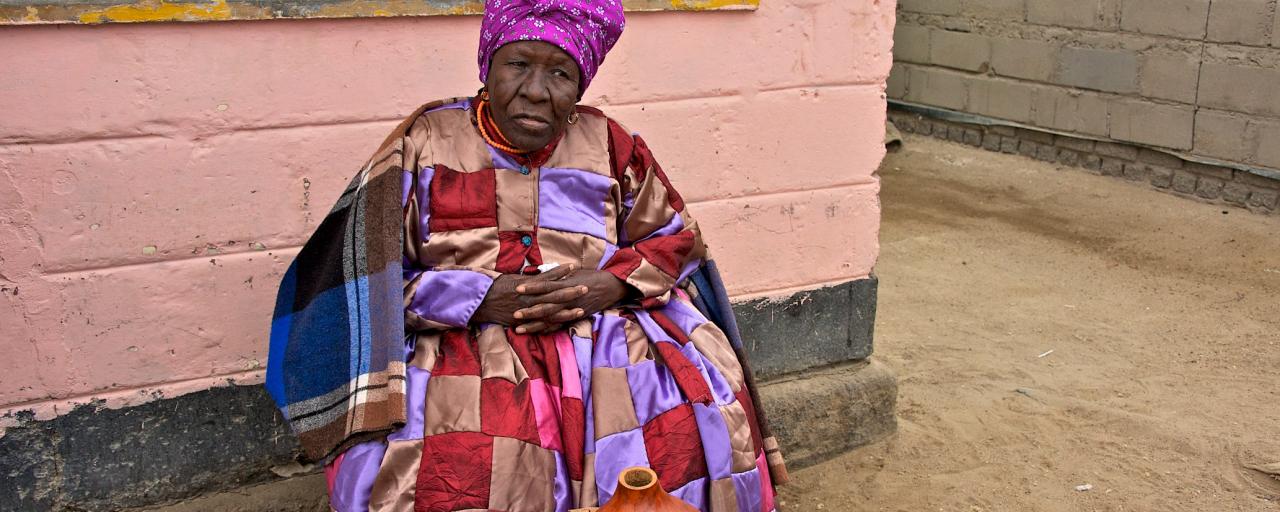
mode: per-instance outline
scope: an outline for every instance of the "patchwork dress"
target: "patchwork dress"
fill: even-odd
[[[406,139],[404,183],[404,292],[406,333],[406,425],[384,439],[352,445],[325,469],[334,510],[415,511],[494,510],[540,512],[599,506],[613,495],[620,471],[633,465],[654,468],[665,490],[704,511],[771,511],[775,508],[766,450],[742,365],[724,332],[701,314],[677,283],[697,268],[706,253],[696,224],[643,141],[594,109],[579,107],[580,117],[552,147],[528,157],[511,156],[487,145],[476,128],[472,101],[466,100],[431,107],[414,122]],[[609,271],[638,292],[633,300],[548,333],[525,335],[501,326],[470,321],[496,276],[531,272],[548,262]]]

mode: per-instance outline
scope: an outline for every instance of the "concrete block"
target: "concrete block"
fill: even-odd
[[[43,270],[56,272],[113,265],[143,263],[244,249],[254,242],[273,247],[300,245],[323,217],[336,198],[394,124],[370,123],[322,127],[308,127],[231,133],[191,143],[159,138],[120,139],[33,146],[0,146],[0,161],[11,164],[19,190],[32,201],[32,226],[41,234],[46,256]],[[211,215],[233,207],[243,215]]]
[[[1110,158],[1103,158],[1100,170],[1102,174],[1108,176],[1121,176],[1123,175],[1126,162]]]
[[[1107,142],[1097,142],[1094,149],[1098,154],[1124,160],[1136,160],[1138,153],[1138,148],[1125,144],[1119,144]]]
[[[1280,84],[1280,70],[1228,64],[1206,62],[1202,69],[1199,92],[1199,105],[1208,107],[1256,115],[1280,116],[1280,94],[1275,94],[1276,84]]]
[[[983,136],[982,143],[982,149],[993,152],[999,152],[1003,139],[1000,135],[988,132]]]
[[[1024,21],[1024,0],[962,0],[961,8],[964,15],[984,19],[993,19],[1017,21]]]
[[[921,26],[901,24],[895,28],[893,39],[894,44],[893,53],[895,62],[929,63],[930,28]]]
[[[802,468],[822,461],[877,440],[896,430],[895,410],[897,393],[896,379],[889,369],[876,361],[870,362],[804,373],[793,379],[770,382],[760,387],[760,398],[773,430],[780,442],[789,467]]]
[[[1018,136],[1020,139],[1033,141],[1039,143],[1052,145],[1055,140],[1054,134],[1038,130],[1018,128]]]
[[[1212,178],[1202,177],[1199,178],[1195,193],[1199,197],[1207,199],[1217,199],[1221,195],[1224,185],[1223,181]]]
[[[985,72],[990,65],[991,49],[990,39],[982,35],[941,30],[933,30],[930,35],[929,52],[929,62],[941,66],[969,71]]]
[[[1014,154],[1018,152],[1019,141],[1015,138],[1002,136],[1000,149],[1001,153]]]
[[[1049,80],[1053,73],[1057,46],[1038,41],[1022,39],[995,38],[991,42],[992,46],[991,65],[993,70],[996,74],[1004,76],[1044,82]]]
[[[1124,93],[1137,92],[1138,66],[1138,57],[1136,53],[1128,50],[1109,50],[1067,47],[1059,50],[1054,82],[1061,84],[1109,92]]]
[[[1254,162],[1260,165],[1274,169],[1280,169],[1280,123],[1259,123],[1258,128],[1258,140],[1257,151],[1253,159]]]
[[[1081,166],[1084,168],[1093,171],[1101,171],[1102,159],[1100,156],[1092,154],[1087,154],[1082,157]]]
[[[1261,189],[1280,190],[1280,179],[1276,179],[1244,171],[1236,171],[1233,175],[1233,180],[1246,184],[1255,189]]]
[[[1055,137],[1055,145],[1067,149],[1083,153],[1088,153],[1093,152],[1095,145],[1095,141],[1087,139],[1059,135]]]
[[[1019,141],[1018,153],[1029,158],[1035,158],[1039,153],[1039,149],[1042,145],[1038,143],[1028,140]]]
[[[723,273],[730,295],[757,294],[793,287],[797,283],[836,283],[864,277],[870,274],[878,253],[878,246],[861,241],[873,239],[879,226],[878,183],[833,187],[818,190],[792,192],[691,204],[690,209],[702,228],[704,237]],[[794,265],[793,271],[788,273],[760,272],[764,265]],[[777,245],[765,255],[756,250],[764,237]],[[831,225],[843,226],[842,230],[830,230]],[[883,148],[882,137],[875,141]]]
[[[1026,7],[1026,21],[1033,24],[1070,27],[1077,28],[1104,28],[1114,23],[1113,16],[1107,11],[1113,8],[1114,0],[1082,2],[1065,2],[1058,0],[1027,0]]]
[[[1269,43],[1268,32],[1271,22],[1271,6],[1274,0],[1232,0],[1213,3],[1209,11],[1208,32],[1207,36],[1210,41],[1229,43],[1237,43],[1258,46],[1265,46]]]
[[[1280,193],[1275,190],[1265,190],[1253,189],[1248,202],[1249,206],[1257,207],[1272,210],[1280,208]]]
[[[1124,167],[1123,176],[1125,179],[1133,181],[1147,181],[1149,174],[1148,166],[1146,164],[1138,163],[1126,163]]]
[[[1198,56],[1179,54],[1148,54],[1142,58],[1142,65],[1140,81],[1140,92],[1142,96],[1164,99],[1186,103],[1194,103],[1199,80],[1200,62]]]
[[[1037,151],[1035,157],[1036,159],[1047,162],[1053,162],[1057,161],[1057,157],[1058,149],[1052,145],[1042,144],[1037,147]]]
[[[1194,193],[1197,187],[1198,176],[1185,171],[1175,171],[1171,184],[1171,188],[1178,192],[1189,194]]]
[[[1080,153],[1067,149],[1059,149],[1058,152],[1057,163],[1067,166],[1074,167],[1078,166],[1080,162]]]
[[[1278,16],[1274,16],[1274,20],[1271,33],[1272,34],[1271,45],[1274,47],[1280,47],[1280,15],[1276,15]]]
[[[982,146],[982,132],[976,129],[970,128],[966,128],[964,132],[964,137],[963,142],[967,145],[978,147]]]
[[[1246,161],[1253,151],[1248,131],[1249,120],[1245,115],[1202,109],[1197,112],[1194,139],[1194,150],[1198,154],[1234,161]]]
[[[1108,136],[1108,103],[1100,95],[1061,88],[1040,86],[1036,88],[1033,103],[1032,122],[1038,126],[1096,136]]]
[[[1193,139],[1194,111],[1191,107],[1175,107],[1134,100],[1115,100],[1109,104],[1110,124],[1110,136],[1114,139],[1174,149],[1191,150]]]
[[[1204,39],[1210,0],[1125,0],[1122,6],[1120,26],[1123,30],[1147,34],[1162,35],[1191,39]]]
[[[948,134],[948,140],[958,143],[965,143],[965,136],[966,129],[960,126],[956,125],[952,125],[949,129]]]
[[[1184,165],[1182,159],[1164,152],[1143,148],[1139,148],[1138,161],[1168,168],[1175,169],[1181,168]]]
[[[773,299],[758,299],[734,305],[749,361],[757,378],[766,379],[812,368],[863,359],[871,356],[873,331],[877,300],[877,278],[871,277],[842,284],[794,294],[781,301]]]
[[[898,3],[898,9],[905,11],[931,14],[952,15],[960,14],[960,0],[900,0]]]
[[[1172,184],[1172,182],[1175,171],[1171,169],[1156,166],[1149,168],[1150,179],[1150,183],[1157,188],[1169,188]]]
[[[909,87],[909,72],[902,64],[894,63],[892,70],[886,83],[886,94],[888,98],[897,99],[903,99],[905,96]]]
[[[883,156],[884,101],[878,86],[852,86],[812,90],[790,89],[758,93],[748,100],[740,97],[725,97],[605,107],[605,111],[625,124],[628,129],[642,134],[675,185],[690,203],[744,196],[767,190],[819,189],[839,184],[872,183],[871,174]],[[843,161],[835,155],[786,151],[792,144],[815,143],[827,144],[849,144],[858,148]],[[790,128],[765,141],[751,134],[759,127],[784,121]],[[701,140],[678,135],[686,130],[705,132],[713,127],[718,136]],[[780,176],[772,165],[784,165],[793,170],[786,176]],[[823,170],[842,165],[848,172],[835,174]],[[803,119],[803,122],[789,122],[784,119]]]
[[[952,72],[928,68],[912,68],[909,79],[910,85],[907,95],[907,101],[926,104],[956,110],[964,110],[968,95],[968,86],[969,80],[965,76]]]
[[[967,111],[985,116],[1024,123],[1030,121],[1031,115],[1034,86],[1022,83],[991,79],[975,79],[970,86]]]
[[[1222,190],[1222,197],[1226,202],[1240,206],[1244,206],[1247,204],[1251,190],[1248,186],[1237,182],[1226,183]]]
[[[1202,177],[1211,177],[1225,181],[1229,181],[1233,180],[1236,171],[1232,169],[1225,167],[1213,165],[1208,165],[1195,162],[1184,162],[1183,169],[1196,174]]]

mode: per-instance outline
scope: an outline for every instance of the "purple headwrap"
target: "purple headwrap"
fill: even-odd
[[[615,44],[623,32],[625,21],[621,0],[486,0],[478,54],[481,82],[487,81],[492,56],[503,46],[511,42],[533,40],[546,42],[561,48],[577,62],[581,74],[580,92],[585,91],[603,62],[606,54]]]

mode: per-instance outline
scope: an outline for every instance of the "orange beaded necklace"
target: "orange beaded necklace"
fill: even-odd
[[[505,152],[518,155],[525,155],[532,152],[528,151],[523,151],[513,147],[509,140],[505,137],[492,119],[489,110],[489,104],[487,94],[482,94],[479,99],[476,110],[477,122],[477,126],[482,137],[488,144]],[[492,129],[493,135],[489,134]]]

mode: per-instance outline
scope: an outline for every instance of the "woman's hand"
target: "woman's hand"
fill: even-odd
[[[498,278],[473,316],[474,321],[514,326],[518,333],[538,333],[557,329],[563,324],[614,306],[626,296],[627,289],[624,283],[609,273],[595,270],[578,270],[575,265],[564,265],[536,276],[505,275]]]
[[[497,278],[474,314],[472,320],[479,323],[492,323],[517,327],[517,332],[539,332],[581,317],[583,313],[567,305],[585,294],[586,290],[560,281],[575,270],[575,265],[565,265],[543,273],[531,276],[512,274],[503,275]],[[546,290],[540,294],[519,293],[518,289],[529,284],[538,284],[537,290]],[[528,313],[531,308],[538,314],[535,318]],[[535,320],[541,323],[535,325],[523,325]]]

